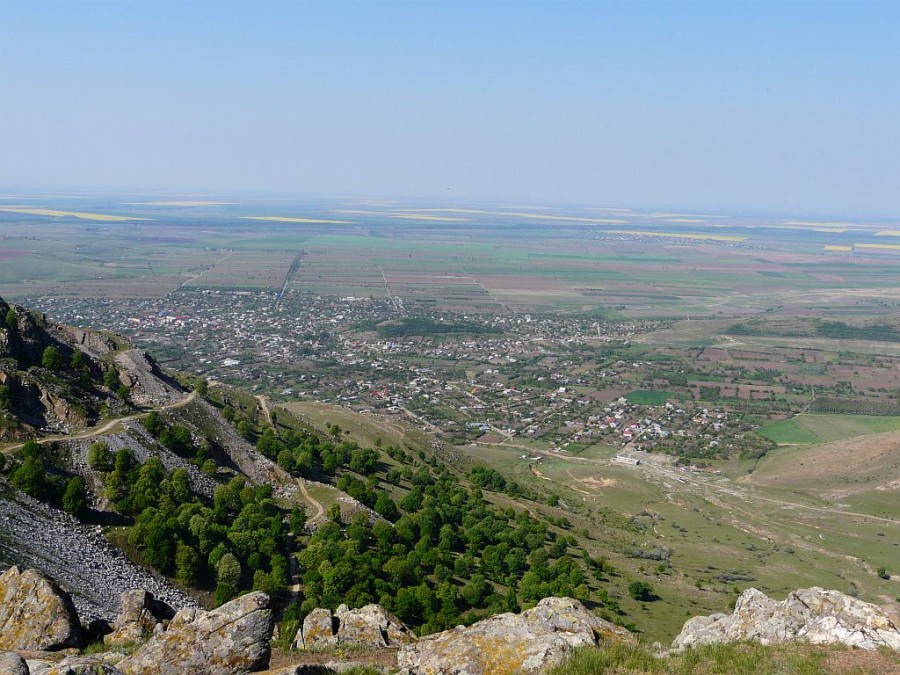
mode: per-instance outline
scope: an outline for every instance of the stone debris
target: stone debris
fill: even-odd
[[[103,619],[112,620],[118,612],[120,596],[125,591],[137,588],[148,590],[156,598],[175,608],[196,607],[196,603],[165,580],[136,565],[108,542],[99,528],[83,525],[72,517],[14,490],[4,479],[0,478],[0,545],[0,562],[41,569],[70,594],[82,620]]]

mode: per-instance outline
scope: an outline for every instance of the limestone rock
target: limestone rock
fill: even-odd
[[[173,618],[165,631],[159,631],[142,647],[129,657],[118,663],[118,668],[129,675],[223,675],[263,669],[268,664],[273,623],[269,597],[261,591],[245,595],[209,612],[190,608],[181,609]]]
[[[0,673],[7,675],[30,675],[28,666],[24,659],[14,652],[0,652]]]
[[[109,645],[120,646],[141,641],[150,637],[160,624],[164,624],[173,618],[175,613],[173,609],[165,603],[155,599],[153,594],[141,589],[123,592],[120,597],[120,611],[115,623],[115,630],[111,633],[104,636],[104,642]]]
[[[31,569],[22,572],[14,565],[0,576],[0,649],[11,650],[56,650],[66,647],[79,646],[82,641],[80,623],[70,596],[42,573]]]
[[[884,647],[900,651],[900,631],[880,608],[839,592],[815,587],[791,592],[783,602],[774,601],[756,589],[748,589],[741,594],[731,615],[718,614],[707,617],[696,617],[689,620],[673,643],[673,648],[680,649],[696,645],[744,640],[755,640],[765,645],[800,640],[816,644],[839,644],[870,650]]]
[[[333,615],[328,609],[315,608],[306,618],[295,640],[296,645],[306,649],[327,647],[337,645],[370,649],[401,646],[415,641],[415,636],[398,618],[390,614],[381,605],[371,604],[351,611],[346,605],[340,605]]]
[[[513,673],[539,673],[566,660],[576,647],[595,646],[611,642],[631,642],[635,640],[628,631],[596,617],[578,601],[570,598],[551,597],[541,600],[537,606],[518,615],[507,613],[491,617],[467,627],[459,627],[420,640],[401,649],[398,655],[398,665],[420,675],[505,675]]]
[[[298,631],[294,642],[298,648],[308,649],[329,647],[337,644],[337,629],[331,611],[323,608],[314,608],[305,618],[302,626]]]

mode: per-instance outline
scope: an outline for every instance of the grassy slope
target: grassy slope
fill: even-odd
[[[753,474],[751,483],[744,476],[751,465],[737,462],[721,466],[733,480],[714,474],[651,474],[645,469],[609,464],[616,449],[598,445],[587,447],[575,457],[549,456],[537,464],[521,458],[529,444],[516,438],[507,445],[462,446],[460,465],[486,464],[541,495],[559,494],[562,501],[556,508],[541,502],[513,500],[505,495],[486,493],[495,503],[526,509],[538,517],[568,519],[572,526],[564,531],[577,537],[592,555],[606,557],[621,572],[600,585],[619,601],[626,614],[625,619],[644,631],[643,639],[668,644],[689,616],[727,610],[737,588],[757,587],[780,598],[795,588],[816,585],[847,591],[855,583],[864,599],[885,604],[897,595],[895,584],[878,579],[874,572],[881,564],[890,567],[900,540],[900,527],[876,520],[841,515],[815,488],[803,493],[796,484],[770,484],[768,477],[785,472],[798,448],[785,448],[772,453]],[[430,437],[399,419],[358,414],[343,408],[313,402],[288,403],[286,407],[321,428],[328,422],[340,424],[359,444],[372,445],[377,438],[432,455]],[[629,598],[626,587],[634,579],[646,580],[655,587],[659,600],[643,604]],[[889,501],[892,494],[867,489],[855,497],[861,513],[882,513],[880,495]],[[649,551],[658,548],[671,548],[671,564],[634,557],[635,550]]]

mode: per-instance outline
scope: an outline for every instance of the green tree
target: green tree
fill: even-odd
[[[240,563],[233,553],[228,552],[223,555],[216,566],[217,574],[217,583],[225,585],[235,590],[239,585],[242,574],[242,568]]]
[[[45,496],[48,486],[46,471],[46,467],[42,459],[36,456],[28,456],[20,466],[14,470],[10,476],[10,481],[14,486],[30,496],[36,498],[41,498]]]
[[[89,447],[87,455],[87,462],[89,467],[97,471],[104,472],[110,472],[113,468],[113,456],[107,444],[102,441],[96,441]]]
[[[87,511],[87,492],[85,480],[80,476],[75,476],[68,481],[62,499],[62,506],[65,511],[73,515],[80,517]]]
[[[11,306],[7,312],[5,316],[5,323],[6,327],[10,330],[15,330],[18,325],[18,315],[16,311]]]
[[[63,364],[63,359],[58,349],[53,346],[49,346],[44,349],[41,362],[43,367],[51,371],[55,371],[61,368]]]
[[[208,392],[208,383],[205,377],[198,377],[195,382],[195,389],[200,396],[206,396]]]
[[[649,601],[656,598],[653,587],[648,583],[644,581],[635,581],[629,584],[628,591],[629,595],[634,599],[640,601]]]
[[[194,548],[181,542],[177,545],[175,562],[176,570],[176,578],[181,582],[188,585],[195,585],[198,579],[200,570],[200,560],[199,556]]]
[[[0,408],[6,408],[9,406],[10,398],[9,387],[4,384],[0,384]]]

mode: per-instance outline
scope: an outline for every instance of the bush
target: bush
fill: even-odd
[[[650,601],[656,599],[653,588],[649,583],[642,581],[634,581],[629,585],[628,590],[630,597],[639,601]]]
[[[51,346],[49,346],[44,349],[41,362],[43,367],[49,369],[47,370],[55,371],[61,368],[63,364],[63,360],[58,348]]]

